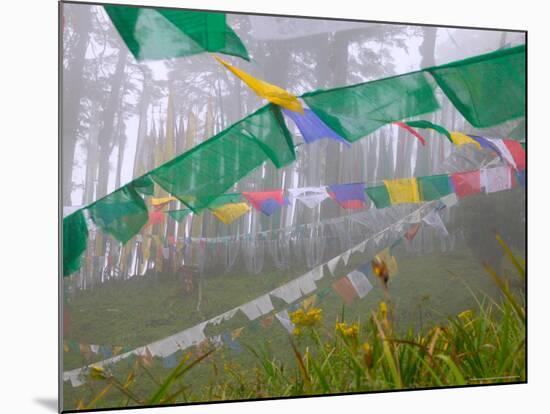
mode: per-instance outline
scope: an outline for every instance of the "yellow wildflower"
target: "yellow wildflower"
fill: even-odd
[[[463,321],[468,321],[472,319],[473,315],[473,311],[471,310],[466,310],[458,314],[458,318],[462,320]]]
[[[293,324],[297,326],[313,326],[321,320],[321,315],[322,311],[320,308],[316,308],[312,307],[306,311],[304,309],[300,308],[294,312],[290,314],[290,318]]]
[[[345,338],[357,338],[359,331],[359,324],[356,322],[350,325],[349,325],[345,323],[338,323],[337,321],[336,326],[336,330],[340,332]]]
[[[295,328],[294,329],[292,333],[295,336],[299,336],[301,333],[301,329],[297,327]]]

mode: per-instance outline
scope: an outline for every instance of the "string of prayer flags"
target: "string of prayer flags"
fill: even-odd
[[[309,208],[314,208],[327,198],[329,197],[325,187],[306,187],[300,188],[288,189],[289,195],[289,199],[293,202],[297,199]]]
[[[377,209],[388,207],[391,205],[390,195],[385,185],[380,185],[382,186],[368,187],[365,190],[368,196],[375,205]]]
[[[423,221],[437,230],[439,234],[443,237],[447,237],[449,234],[439,214],[436,210],[431,210],[427,215],[423,217]]]
[[[433,123],[429,121],[423,120],[418,120],[414,121],[408,121],[404,123],[410,127],[425,129],[430,129],[434,130],[448,138],[448,140],[452,142],[451,135],[449,131],[442,126]]]
[[[305,142],[309,144],[320,139],[327,138],[343,143],[349,148],[351,144],[326,125],[314,112],[307,108],[304,108],[304,113],[302,114],[296,112],[283,109],[283,113],[290,118],[294,122],[301,134]]]
[[[332,283],[332,288],[341,298],[349,306],[358,295],[357,292],[352,284],[348,278],[344,276],[340,278],[336,281]]]
[[[481,144],[469,136],[465,134],[458,132],[451,132],[451,139],[454,144],[458,146],[469,144],[473,144],[474,145],[479,149],[481,149]]]
[[[417,179],[419,189],[420,197],[421,201],[430,201],[434,200],[439,199],[453,192],[450,182],[448,174],[439,174],[441,175],[424,176]]]
[[[451,181],[455,192],[458,198],[461,198],[481,192],[480,173],[479,169],[474,171],[464,172],[451,174]]]
[[[256,210],[261,212],[269,216],[279,209],[283,205],[287,203],[283,195],[283,190],[272,190],[274,191],[254,192],[243,192],[242,194],[250,203]]]
[[[92,204],[87,208],[94,223],[104,231],[119,241],[125,243],[138,233],[148,220],[148,211],[145,202],[131,185],[127,185],[122,187]]]
[[[178,222],[182,222],[184,218],[185,218],[191,213],[191,209],[181,209],[179,210],[171,210],[167,211],[167,214],[173,219]]]
[[[302,98],[313,112],[328,126],[339,135],[348,141],[353,142],[373,132],[384,125],[407,118],[436,111],[440,107],[434,95],[433,89],[422,72],[414,72],[406,74],[334,89],[313,91],[302,95]]]
[[[213,56],[217,61],[239,78],[251,89],[259,96],[274,104],[295,112],[303,113],[304,109],[296,96],[277,86],[256,78],[245,72],[233,66],[216,56]]]
[[[67,276],[79,270],[81,265],[81,257],[87,246],[88,236],[88,229],[84,215],[82,210],[78,210],[63,219],[63,277]]]
[[[420,203],[420,198],[418,188],[418,184],[416,178],[399,178],[401,179],[385,180],[384,179],[384,183],[388,192],[392,204],[411,203]]]
[[[413,135],[419,140],[422,145],[426,145],[426,141],[424,137],[415,130],[405,123],[404,122],[396,121],[394,124],[407,131]]]
[[[485,193],[492,193],[509,189],[512,187],[512,170],[507,166],[500,166],[498,167],[490,168],[481,170],[480,181],[481,179],[481,184],[485,189]]]
[[[329,195],[339,204],[344,208],[349,209],[359,209],[364,207],[366,199],[365,196],[364,183],[354,183],[352,184],[334,184],[329,186]]]
[[[242,202],[240,203],[235,203],[227,204],[214,208],[210,208],[213,215],[225,224],[230,224],[239,218],[243,215],[250,211],[250,207],[246,203]]]
[[[155,8],[118,5],[105,5],[104,8],[116,29],[132,54],[138,61],[147,60],[155,60],[188,56],[205,52],[216,52],[239,57],[249,60],[246,48],[234,31],[226,24],[226,13],[184,10],[180,9]]]
[[[521,45],[516,47],[504,49],[439,66],[426,69],[434,78],[439,86],[461,114],[476,128],[484,128],[493,126],[509,120],[525,116],[526,56],[526,45]],[[498,93],[498,99],[495,99],[495,93]]]
[[[364,273],[357,270],[354,270],[346,275],[356,292],[358,297],[361,299],[365,297],[373,288],[372,284],[369,281],[367,277]]]
[[[410,227],[404,235],[404,239],[405,237],[409,242],[412,241],[418,232],[421,226],[421,224],[420,223],[416,223]]]

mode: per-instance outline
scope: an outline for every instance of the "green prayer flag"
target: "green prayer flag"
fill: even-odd
[[[386,124],[406,118],[436,111],[439,107],[432,87],[422,72],[414,72],[408,74],[372,81],[350,86],[326,90],[315,91],[304,94],[302,98],[321,120],[346,140],[353,142],[367,135]]]
[[[268,104],[215,136],[150,172],[150,175],[157,184],[184,203],[195,212],[208,207],[238,181],[263,163],[269,159],[278,168],[291,163],[296,157],[292,138],[284,122],[279,108],[272,104]]]
[[[67,276],[79,270],[81,263],[81,256],[85,249],[86,249],[88,237],[88,230],[85,217],[82,210],[78,210],[63,219],[63,277]]]
[[[484,128],[499,124],[505,121],[525,116],[526,74],[526,49],[524,44],[513,48],[499,50],[494,52],[439,66],[426,69],[434,78],[439,86],[462,115],[476,128]]]
[[[445,136],[452,142],[451,135],[449,131],[443,127],[426,120],[418,120],[414,121],[410,121],[404,122],[409,126],[415,128],[428,129],[432,129],[436,131]]]
[[[227,24],[225,13],[158,8],[135,7],[119,5],[105,5],[104,7],[112,22],[136,60],[154,60],[187,56],[205,52],[216,52],[240,57],[249,61],[247,50],[241,40]]]
[[[389,194],[386,187],[383,184],[382,186],[370,187],[366,188],[365,191],[370,199],[372,200],[376,207],[379,209],[387,207],[391,205]]]
[[[178,222],[180,222],[192,211],[189,209],[183,209],[179,210],[171,210],[167,211],[168,215]]]
[[[449,176],[445,174],[435,175],[430,176],[418,177],[417,180],[419,188],[420,197],[421,201],[430,201],[439,199],[453,192],[453,189],[450,182]]]
[[[125,243],[138,233],[148,220],[148,211],[144,201],[130,183],[94,203],[87,208],[94,223],[104,231],[123,243]]]
[[[135,180],[131,183],[135,190],[140,193],[144,195],[147,195],[152,196],[154,193],[154,183],[150,177],[146,175]]]

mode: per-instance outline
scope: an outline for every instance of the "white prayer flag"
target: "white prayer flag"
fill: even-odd
[[[289,333],[292,333],[294,329],[294,325],[291,321],[288,313],[287,310],[283,310],[275,314],[275,316],[283,326]]]
[[[316,290],[317,288],[316,284],[314,283],[313,278],[311,273],[307,273],[307,274],[298,278],[297,281],[299,287],[301,292],[305,295],[310,293]]]
[[[283,300],[288,304],[292,303],[297,300],[302,296],[300,289],[296,281],[294,280],[280,287],[273,290],[270,294]]]
[[[433,227],[444,237],[446,237],[449,235],[447,230],[441,218],[436,210],[431,210],[423,219],[424,222]]]
[[[168,356],[179,350],[178,349],[178,346],[172,337],[169,337],[162,340],[154,342],[148,345],[149,350],[153,356],[158,356],[163,358]]]
[[[511,169],[507,166],[500,166],[498,167],[481,170],[481,184],[485,189],[485,193],[491,193],[506,190],[511,188],[512,184]]]
[[[502,139],[487,139],[490,141],[497,147],[505,161],[514,168],[517,169],[514,159],[512,155],[507,147],[504,143]]]
[[[340,254],[339,256],[336,257],[328,261],[327,265],[332,275],[335,276],[335,271],[341,258]]]
[[[254,301],[252,301],[240,306],[241,311],[246,315],[249,320],[254,320],[261,316],[261,312],[258,308]]]
[[[373,288],[371,284],[365,274],[359,271],[355,270],[346,275],[349,280],[360,298],[364,298],[369,292]]]
[[[264,315],[272,311],[274,308],[270,299],[269,295],[266,294],[254,300],[254,302],[257,307],[261,313],[263,315]]]
[[[306,187],[302,188],[288,189],[289,195],[289,199],[293,202],[297,199],[301,201],[305,205],[309,208],[313,208],[320,204],[324,200],[329,197],[325,187]]]

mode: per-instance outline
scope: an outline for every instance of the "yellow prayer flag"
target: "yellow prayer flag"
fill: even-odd
[[[249,204],[244,203],[231,203],[223,205],[222,206],[210,209],[215,217],[217,218],[225,224],[230,224],[237,219],[250,210]]]
[[[296,96],[277,86],[255,78],[249,74],[229,64],[218,57],[213,55],[216,60],[234,74],[238,77],[258,95],[266,99],[270,102],[290,110],[303,114],[304,111],[302,106]]]
[[[383,180],[389,194],[390,198],[392,204],[409,203],[419,203],[420,199],[418,185],[416,178],[400,178],[402,179],[387,180]]]
[[[376,259],[385,263],[388,270],[389,275],[392,276],[396,275],[398,272],[398,266],[395,257],[391,255],[390,250],[389,248],[386,248],[380,252],[376,255]]]
[[[151,204],[154,206],[160,206],[168,203],[172,201],[177,201],[177,198],[176,198],[172,196],[167,196],[169,197],[152,198],[151,200]]]
[[[479,143],[465,134],[458,132],[450,132],[452,142],[456,145],[459,146],[466,144],[474,144],[478,149],[482,149]]]

